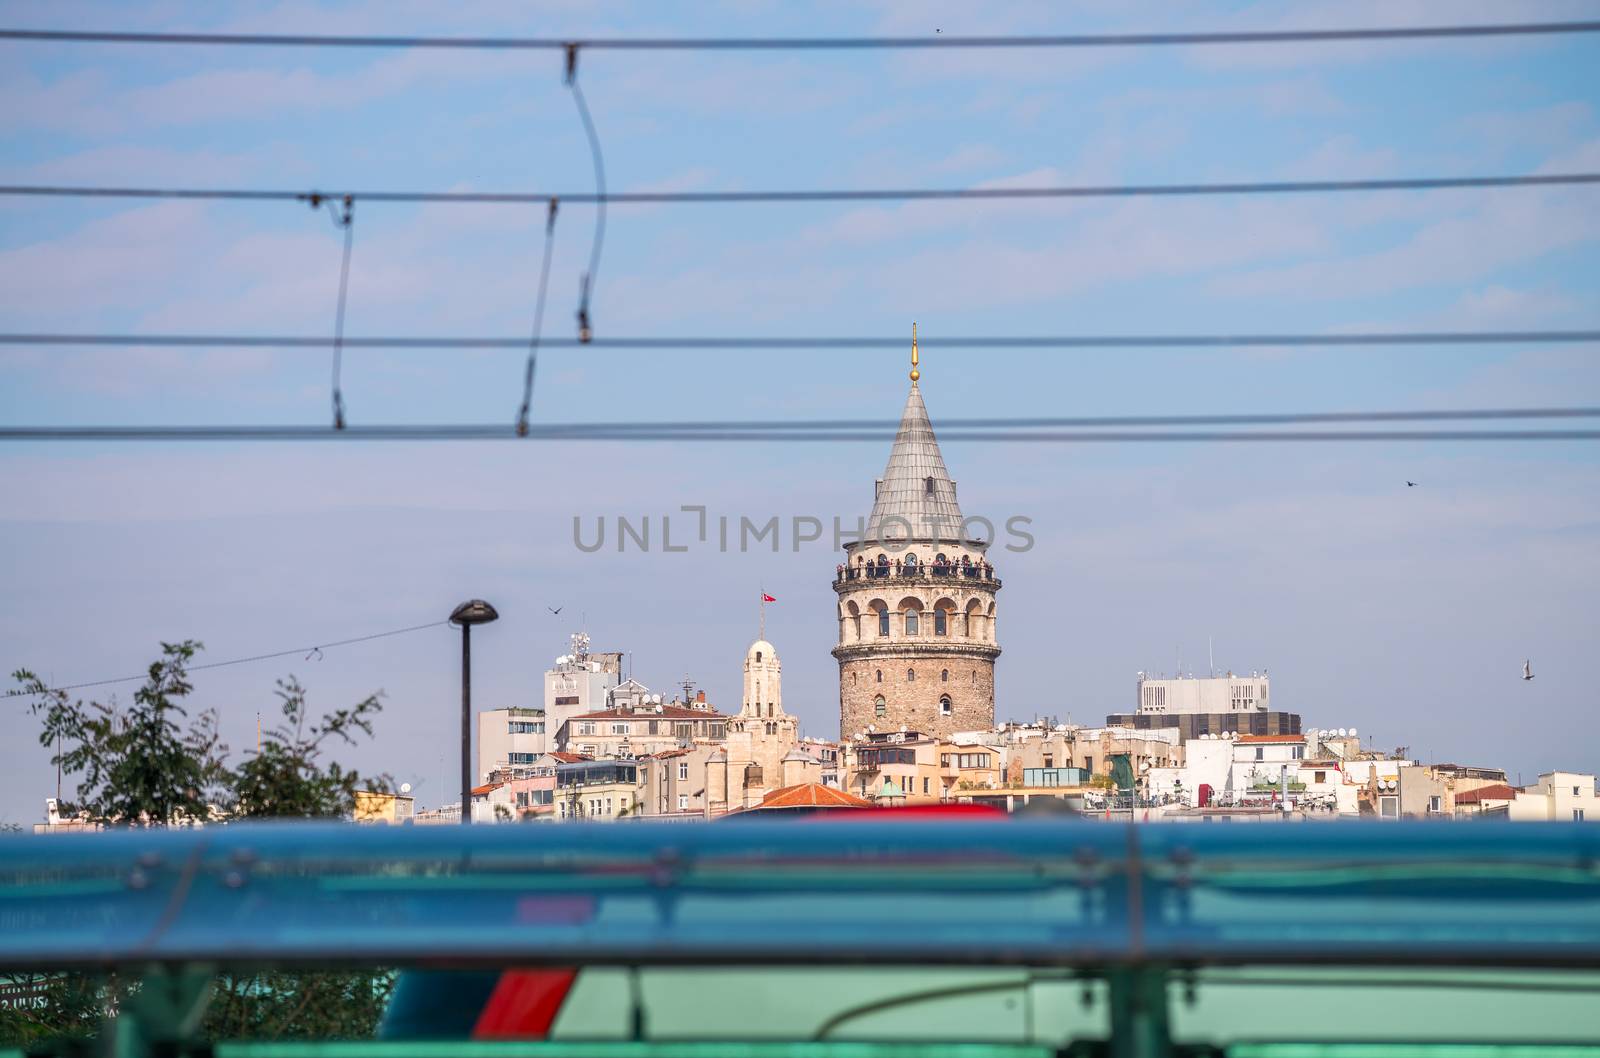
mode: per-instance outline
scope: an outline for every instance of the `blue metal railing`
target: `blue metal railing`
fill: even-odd
[[[1068,966],[1325,962],[1476,965],[1600,965],[1600,828],[1578,824],[1318,824],[1242,827],[1179,825],[1121,827],[1045,820],[897,820],[877,817],[737,826],[367,827],[304,824],[0,838],[0,969],[128,965],[153,961],[412,964],[441,959],[484,964],[904,962]]]

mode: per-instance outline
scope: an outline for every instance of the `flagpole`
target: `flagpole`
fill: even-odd
[[[760,588],[759,633],[758,639],[765,641],[765,616],[766,594],[763,587]]]

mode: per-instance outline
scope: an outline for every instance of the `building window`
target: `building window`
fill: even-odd
[[[907,672],[907,678],[906,676],[908,682],[914,682],[916,677],[914,669],[908,669]]]
[[[689,767],[687,762],[680,762],[678,766],[678,779],[681,781],[687,780],[689,776]]]
[[[878,634],[882,637],[887,637],[890,633],[890,620],[888,612],[885,608],[878,611]]]
[[[555,696],[554,703],[557,706],[574,705],[579,705],[579,697],[575,695]]]
[[[1432,795],[1429,799],[1428,811],[1436,813],[1441,810],[1441,797],[1438,795]]]
[[[596,733],[596,725],[592,722],[583,722],[578,725],[578,734],[583,735],[592,735]]]
[[[688,795],[684,794],[680,794],[678,797],[678,810],[681,811],[687,810],[688,806]]]
[[[615,735],[627,735],[630,729],[629,724],[625,723],[613,723],[611,729],[611,733]]]
[[[876,682],[881,683],[883,678],[881,670],[876,670]]]
[[[947,615],[945,610],[941,609],[936,609],[934,613],[934,635],[941,636],[947,635]]]
[[[874,701],[875,715],[880,718],[886,716],[886,703],[885,698],[881,695],[877,695]]]
[[[1264,748],[1257,746],[1254,751],[1254,758],[1256,761],[1260,761],[1264,760]]]
[[[1573,821],[1578,821],[1580,822],[1585,820],[1585,810],[1581,808],[1575,808],[1572,810],[1573,814]]]
[[[910,636],[914,636],[918,634],[919,614],[917,610],[913,609],[906,609],[904,616],[905,635]]]
[[[941,716],[950,716],[952,712],[952,703],[950,698],[947,694],[939,699],[939,708]]]
[[[941,682],[948,682],[949,678],[949,672],[946,668],[946,670],[941,670]]]
[[[934,478],[931,476],[925,478],[925,493],[928,495],[933,495],[935,491]]]
[[[526,721],[511,721],[508,725],[508,733],[513,735],[520,734],[528,734],[541,733],[543,728],[542,724],[536,722]]]
[[[922,780],[922,791],[924,795],[928,795],[930,792],[930,777],[924,776]]]
[[[950,767],[951,761],[951,755],[947,753],[940,755],[940,765],[942,768],[946,768]]]
[[[756,654],[755,661],[759,664],[762,660],[763,655],[761,651],[757,651]]]

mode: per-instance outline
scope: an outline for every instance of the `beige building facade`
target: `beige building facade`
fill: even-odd
[[[874,502],[860,538],[845,545],[845,561],[836,568],[838,639],[833,653],[839,664],[840,739],[859,739],[867,733],[908,729],[945,739],[957,732],[994,726],[994,664],[1001,651],[996,633],[996,595],[1001,585],[986,556],[993,529],[979,519],[970,525],[963,516],[917,383],[921,373],[913,366],[911,387],[884,474],[875,484]]]

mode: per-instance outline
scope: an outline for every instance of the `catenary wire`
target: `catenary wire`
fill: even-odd
[[[538,351],[542,336],[542,325],[553,252],[554,235],[558,212],[558,203],[553,199],[548,206],[543,245],[542,261],[537,288],[533,321],[525,367],[523,395],[517,419],[517,431],[520,437],[527,434],[534,387]]]
[[[570,90],[590,148],[595,181],[595,191],[592,200],[595,204],[595,225],[588,268],[580,280],[580,300],[577,316],[579,342],[586,344],[592,340],[593,331],[591,312],[591,303],[605,235],[607,201],[605,173],[603,155],[598,135],[577,76],[577,47],[567,48],[566,82]]]
[[[220,668],[330,649],[442,626],[448,621],[436,621],[430,623],[331,642],[209,663],[185,665],[185,670],[190,672]],[[56,693],[148,679],[148,672],[137,675],[70,684],[47,688],[44,693]],[[3,696],[10,697],[30,696],[30,692],[9,689]]]
[[[1083,335],[1010,335],[919,337],[919,345],[928,348],[1049,349],[1261,347],[1287,346],[1346,347],[1389,345],[1572,344],[1600,342],[1600,329],[1501,331],[1419,331],[1257,334]],[[599,349],[655,351],[672,350],[846,349],[850,350],[903,349],[905,338],[843,335],[789,336],[630,336],[595,338],[587,344],[575,338],[541,337],[540,347],[570,348],[586,344]],[[42,333],[0,333],[0,346],[114,347],[321,348],[327,339],[313,336],[261,335]],[[369,336],[343,338],[344,347],[374,349],[520,349],[528,346],[526,338],[486,336]]]
[[[257,201],[305,201],[342,194],[369,202],[451,204],[539,204],[556,199],[568,203],[641,204],[702,204],[1035,199],[1362,192],[1584,185],[1600,184],[1600,172],[1414,177],[1409,178],[1017,187],[812,189],[724,191],[544,192],[393,191],[378,190],[331,192],[254,188],[192,188],[19,184],[0,185],[0,196]],[[597,142],[590,142],[598,160]]]
[[[201,442],[256,441],[471,441],[524,439],[513,427],[494,424],[370,426],[339,429],[311,426],[0,426],[0,441]],[[1167,442],[1577,441],[1600,440],[1600,430],[1582,429],[1515,430],[1352,430],[1344,431],[1186,430],[1005,430],[955,429],[940,431],[945,440],[1020,443]],[[694,430],[574,429],[531,425],[525,439],[550,441],[685,442],[881,442],[895,438],[894,430],[816,430],[792,429]]]
[[[342,396],[341,380],[342,352],[344,341],[344,325],[353,238],[353,221],[354,199],[346,195],[342,201],[343,209],[342,214],[335,210],[331,201],[328,206],[334,216],[336,225],[343,229],[343,245],[336,311],[331,374],[333,419],[335,429],[343,429],[345,425],[345,408]]]
[[[0,29],[0,40],[61,43],[397,48],[442,48],[490,50],[566,49],[679,51],[788,50],[874,50],[1001,48],[1069,48],[1304,43],[1588,34],[1600,32],[1600,20],[1564,21],[1329,29],[977,36],[972,35],[847,37],[739,38],[579,38],[400,35],[349,35],[111,31],[88,30]]]

